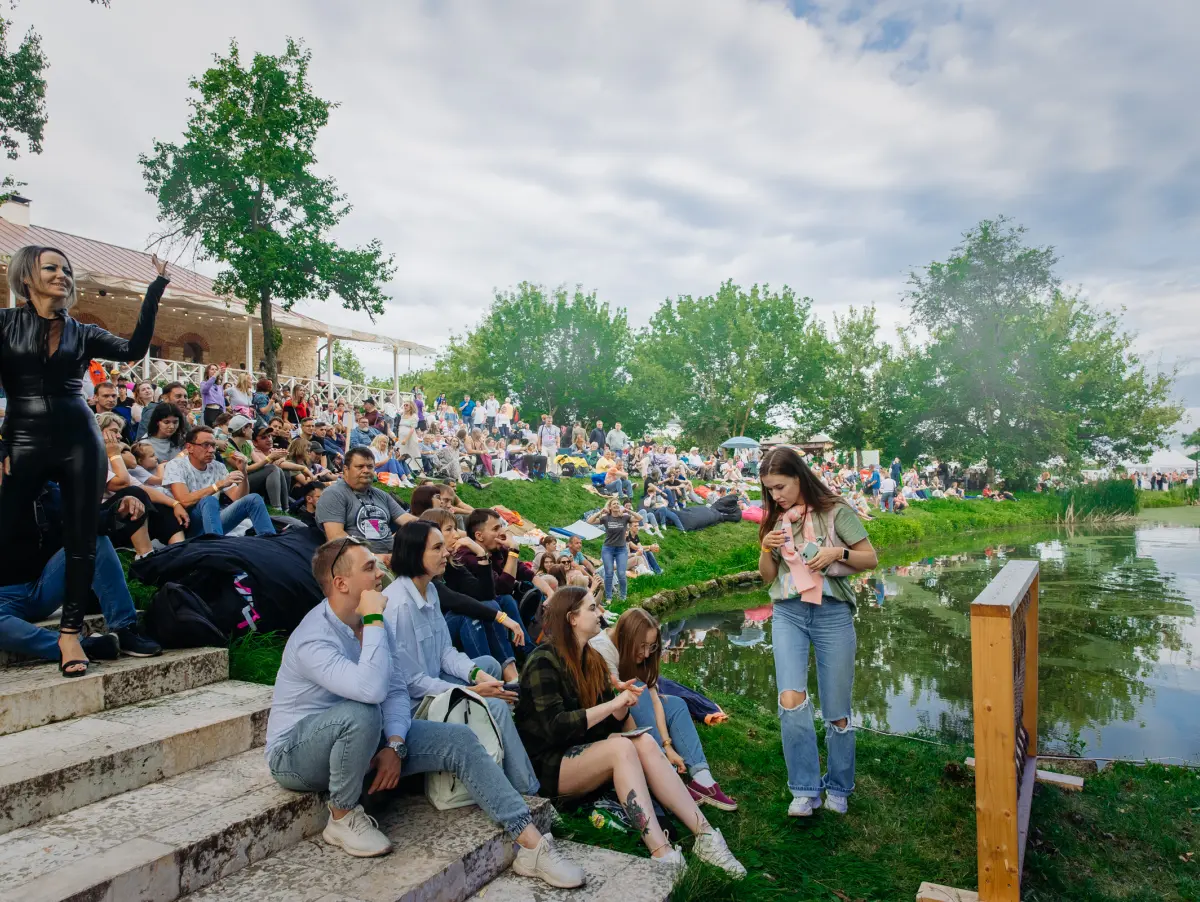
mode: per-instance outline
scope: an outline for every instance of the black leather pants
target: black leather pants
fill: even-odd
[[[65,552],[65,595],[62,607],[61,628],[66,631],[81,630],[94,574],[96,540],[100,507],[107,471],[103,443],[94,416],[81,396],[21,398],[17,409],[10,405],[4,428],[11,469],[0,485],[0,555],[13,548],[14,533],[34,529],[33,504],[47,481],[56,481],[61,489],[63,545]]]

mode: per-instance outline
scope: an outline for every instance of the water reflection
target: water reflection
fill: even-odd
[[[1101,530],[1042,529],[996,544],[967,541],[952,554],[928,555],[856,578],[858,653],[855,687],[856,715],[860,722],[891,731],[930,731],[961,739],[971,738],[969,603],[1010,559],[1039,559],[1041,566],[1040,721],[1043,749],[1124,757],[1176,756],[1200,762],[1200,719],[1194,714],[1200,698],[1200,671],[1194,650],[1200,637],[1200,529],[1180,526],[1129,525]],[[764,592],[741,596],[736,610],[687,616],[667,625],[665,655],[694,669],[704,686],[754,697],[774,708],[776,695],[768,603]]]

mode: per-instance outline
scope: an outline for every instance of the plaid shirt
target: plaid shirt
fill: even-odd
[[[519,699],[514,716],[521,739],[542,785],[541,793],[549,797],[557,795],[558,773],[563,756],[570,747],[598,741],[623,730],[625,718],[609,717],[588,729],[586,711],[580,700],[575,686],[557,653],[550,644],[542,644],[530,655],[521,672]],[[612,687],[606,687],[596,704],[610,700],[615,696]],[[588,645],[584,654],[597,654]]]

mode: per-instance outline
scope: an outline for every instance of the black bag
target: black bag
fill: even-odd
[[[574,463],[568,462],[562,465],[561,469],[563,477],[576,477],[576,467]]]
[[[145,626],[150,635],[165,648],[191,648],[209,646],[227,646],[228,638],[217,625],[215,616],[211,608],[200,595],[179,583],[167,582],[155,595],[145,614]]]

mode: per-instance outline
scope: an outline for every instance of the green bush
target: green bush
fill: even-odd
[[[1196,503],[1197,497],[1197,485],[1190,486],[1176,485],[1166,492],[1158,491],[1138,491],[1139,502],[1142,509],[1147,509],[1183,506]]]
[[[1129,479],[1110,479],[1076,486],[1066,495],[1066,506],[1073,509],[1075,518],[1094,516],[1106,517],[1136,514],[1140,508],[1138,491]]]

